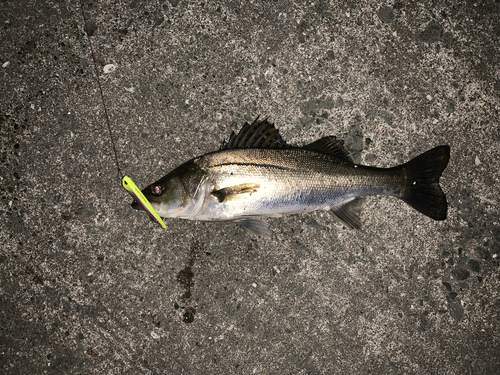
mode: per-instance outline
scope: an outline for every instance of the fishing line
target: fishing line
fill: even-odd
[[[124,178],[120,168],[115,145],[114,138],[112,132],[108,113],[107,108],[104,97],[99,73],[95,56],[88,28],[87,20],[83,4],[83,0],[80,0],[81,9],[84,21],[85,29],[89,43],[92,56],[98,84],[103,105],[108,128],[110,136],[115,158],[116,164],[120,178],[120,179]]]
[[[119,177],[122,181],[122,185],[129,193],[137,203],[141,205],[144,210],[150,217],[164,228],[166,228],[166,226],[156,211],[151,204],[145,197],[140,190],[128,176],[122,174],[122,170],[120,167],[115,144],[104,96],[97,64],[91,40],[90,34],[88,30],[88,25],[83,3],[83,0],[80,0],[80,4],[86,32],[90,47],[92,57],[96,74],[101,97],[104,109],[107,125],[109,132]]]

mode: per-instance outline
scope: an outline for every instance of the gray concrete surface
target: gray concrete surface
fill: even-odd
[[[0,373],[14,374],[500,374],[499,181],[500,6],[498,1],[349,2],[237,1],[84,1],[122,169],[140,186],[147,185],[187,159],[217,149],[230,132],[260,114],[270,116],[287,141],[300,145],[326,135],[339,135],[358,162],[380,166],[393,166],[439,144],[450,144],[453,155],[441,181],[449,201],[449,219],[435,223],[393,198],[368,198],[362,214],[362,231],[347,231],[326,212],[268,220],[273,234],[270,239],[257,238],[231,223],[203,223],[169,219],[165,231],[129,206],[131,200],[119,183],[79,3],[67,0],[29,1],[0,1],[0,149],[1,228],[0,233]],[[113,73],[102,73],[108,63],[117,66]]]

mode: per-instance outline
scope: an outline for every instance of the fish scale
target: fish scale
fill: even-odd
[[[214,200],[207,199],[203,211],[195,218],[199,220],[210,220],[213,216],[220,220],[228,220],[233,215],[239,216],[244,215],[259,216],[298,213],[330,208],[338,206],[357,196],[382,194],[395,196],[397,187],[402,185],[405,178],[404,174],[390,169],[380,169],[353,165],[330,156],[318,154],[311,151],[299,149],[287,150],[265,149],[240,149],[208,154],[194,161],[207,170],[215,189],[221,189],[250,181],[262,185],[259,191],[236,201],[231,201],[222,205]]]

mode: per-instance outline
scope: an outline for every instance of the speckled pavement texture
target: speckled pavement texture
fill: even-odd
[[[130,207],[131,199],[120,185],[79,2],[66,0],[1,0],[0,5],[0,319],[0,374],[500,374],[500,226],[499,222],[500,172],[500,5],[498,1],[348,2],[131,0],[116,1],[87,0],[83,1],[121,168],[142,188],[188,159],[217,149],[224,138],[258,115],[269,116],[289,143],[301,145],[330,134],[342,138],[356,162],[383,167],[394,166],[442,143],[451,145],[451,160],[440,181],[449,201],[448,220],[435,223],[394,198],[370,197],[364,205],[361,231],[348,231],[327,211],[267,220],[273,235],[268,239],[255,237],[232,223],[205,223],[166,219],[166,231]]]

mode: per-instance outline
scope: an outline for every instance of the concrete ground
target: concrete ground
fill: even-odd
[[[357,162],[384,167],[401,163],[439,144],[450,144],[451,160],[440,181],[450,203],[447,221],[432,221],[394,198],[367,198],[362,215],[362,231],[348,231],[325,211],[268,220],[272,233],[271,239],[255,237],[234,224],[166,220],[166,231],[130,206],[131,198],[120,185],[79,2],[66,0],[4,0],[0,2],[0,190],[0,318],[0,373],[14,374],[500,374],[500,233],[499,214],[500,4],[494,0],[405,2],[353,1],[346,2],[133,0],[111,1],[83,0],[121,167],[142,188],[186,160],[217,149],[224,138],[258,115],[269,116],[289,143],[301,145],[330,134],[341,137]]]

